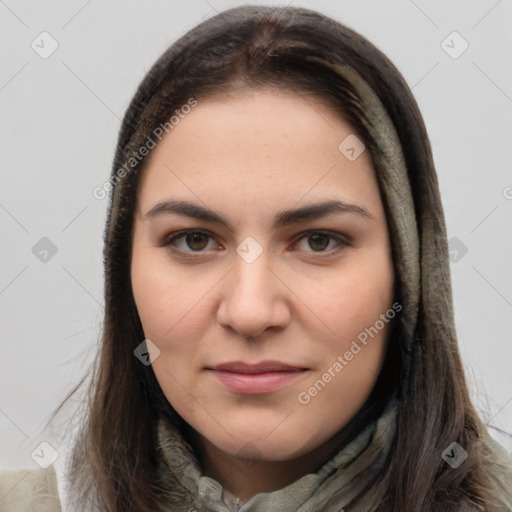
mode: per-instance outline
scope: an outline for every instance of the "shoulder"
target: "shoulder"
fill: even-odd
[[[41,512],[61,512],[61,506],[58,491],[55,469],[51,466],[46,469],[41,468],[33,469],[14,469],[12,470],[0,468],[0,510],[3,512],[28,512],[34,510]]]

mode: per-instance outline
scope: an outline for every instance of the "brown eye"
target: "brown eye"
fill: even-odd
[[[195,232],[186,234],[185,241],[187,245],[190,249],[196,250],[200,250],[204,249],[208,242],[208,235],[198,232]]]
[[[315,253],[326,256],[335,254],[347,247],[351,247],[351,244],[335,233],[319,231],[312,231],[301,234],[303,235],[297,239],[294,245],[299,247],[297,248],[306,252]],[[329,247],[332,241],[334,242],[333,246]],[[302,242],[307,240],[307,244]]]
[[[172,250],[178,252],[191,254],[195,252],[199,253],[204,251],[207,247],[209,242],[212,240],[212,236],[205,232],[192,230],[175,233],[167,237],[160,245],[168,247]]]
[[[323,251],[328,246],[330,241],[330,237],[326,235],[322,234],[315,234],[308,237],[309,242],[309,246],[314,250],[318,250]]]

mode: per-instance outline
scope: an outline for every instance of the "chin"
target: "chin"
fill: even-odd
[[[224,436],[217,438],[210,436],[208,439],[210,443],[214,444],[216,448],[232,456],[251,461],[279,461],[290,460],[304,455],[318,446],[318,440],[312,439],[305,437],[303,429],[298,426],[290,428],[289,426],[287,430],[283,435],[269,435],[269,431],[268,427],[262,430],[246,429],[243,431],[238,431],[234,437]],[[289,434],[291,430],[296,433],[293,437]]]

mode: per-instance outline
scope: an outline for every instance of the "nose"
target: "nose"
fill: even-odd
[[[236,256],[234,267],[222,281],[221,298],[217,314],[217,320],[222,326],[233,330],[242,337],[249,337],[258,338],[268,329],[283,329],[290,321],[291,316],[289,299],[292,294],[283,281],[269,265],[264,253],[251,263],[247,263],[243,258]]]

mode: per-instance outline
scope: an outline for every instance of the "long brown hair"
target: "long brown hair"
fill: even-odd
[[[73,501],[78,510],[84,510],[92,488],[97,490],[96,509],[115,512],[164,511],[158,497],[162,492],[156,472],[155,425],[160,414],[167,414],[179,430],[187,427],[163,395],[151,367],[141,364],[133,352],[145,338],[131,290],[130,269],[133,217],[144,159],[125,166],[152,133],[193,96],[199,102],[211,97],[225,97],[238,90],[276,87],[294,93],[310,93],[323,100],[347,119],[372,151],[379,151],[361,120],[366,114],[358,106],[356,90],[328,64],[346,64],[356,70],[377,94],[393,122],[403,148],[418,221],[422,265],[430,264],[439,284],[435,289],[422,277],[418,318],[412,350],[405,347],[397,333],[394,348],[386,355],[396,369],[394,384],[399,400],[397,432],[385,471],[365,491],[380,496],[379,512],[458,510],[462,503],[473,504],[482,510],[499,510],[492,494],[507,486],[486,440],[486,429],[471,403],[457,346],[453,316],[446,229],[430,144],[419,108],[401,74],[384,54],[355,31],[317,12],[303,8],[246,6],[227,10],[203,22],[175,42],[152,67],[140,85],[124,117],[112,169],[112,189],[104,238],[105,288],[105,314],[100,348],[91,370],[70,393],[56,411],[79,389],[88,375],[91,380],[79,419],[80,429],[68,468],[73,487]],[[441,452],[454,441],[468,448],[468,459],[455,471],[442,460]],[[422,235],[426,225],[437,234],[427,245]],[[360,428],[365,421],[358,415]]]

